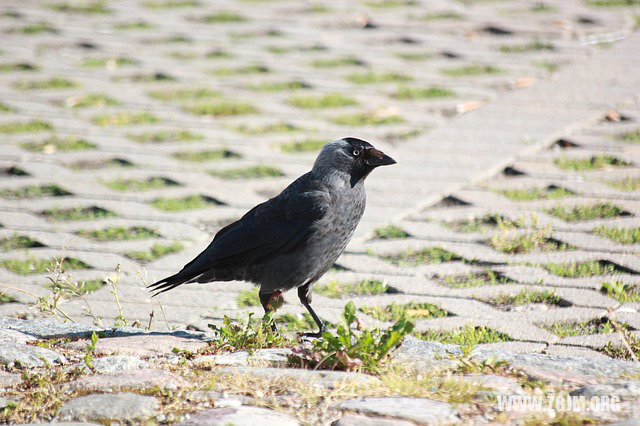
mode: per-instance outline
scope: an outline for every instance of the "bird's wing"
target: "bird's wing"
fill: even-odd
[[[297,194],[293,197],[275,197],[253,208],[237,221],[221,229],[207,248],[175,275],[151,285],[154,290],[165,291],[183,283],[188,282],[209,271],[217,269],[226,269],[265,262],[275,256],[293,251],[307,240],[314,230],[314,223],[324,216],[330,205],[330,195],[323,191],[315,190]]]

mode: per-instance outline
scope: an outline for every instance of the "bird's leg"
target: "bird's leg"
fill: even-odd
[[[308,284],[298,288],[298,295],[301,302],[309,312],[312,317],[319,328],[319,331],[315,333],[305,333],[304,337],[320,338],[325,330],[326,332],[326,327],[322,321],[315,312],[310,305],[312,297],[311,296],[311,286]]]
[[[269,304],[272,294],[273,293],[259,293],[259,296],[260,302],[265,312],[265,315],[268,314],[273,311]],[[279,333],[275,322],[272,318],[271,321],[271,327],[273,332],[278,333]]]

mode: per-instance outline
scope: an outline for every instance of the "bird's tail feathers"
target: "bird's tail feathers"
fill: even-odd
[[[172,289],[180,285],[191,281],[195,277],[191,276],[186,276],[179,273],[163,279],[147,286],[150,290],[156,292],[151,296],[153,297]]]

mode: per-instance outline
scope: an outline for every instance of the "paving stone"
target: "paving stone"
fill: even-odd
[[[119,355],[117,356],[110,356],[98,358],[94,358],[92,361],[92,365],[95,371],[99,373],[109,373],[119,371],[123,371],[141,369],[149,367],[149,363],[134,356]],[[82,370],[90,370],[85,363],[78,363],[76,364],[72,364],[67,367],[69,369],[74,369],[78,368]]]
[[[231,424],[239,426],[260,424],[277,426],[284,425],[289,426],[298,425],[299,423],[296,419],[287,414],[265,408],[257,407],[244,406],[240,407],[213,408],[191,415],[189,421],[178,423],[183,426],[194,425],[229,425]]]
[[[49,365],[63,364],[68,361],[64,356],[50,349],[34,346],[17,344],[13,341],[7,340],[0,340],[0,364],[11,367],[15,366],[28,367],[39,367]]]
[[[105,421],[130,421],[146,419],[156,414],[159,404],[155,397],[148,396],[144,396],[131,393],[121,393],[117,394],[98,394],[79,397],[66,402],[60,409],[60,419],[67,419]]]
[[[117,372],[98,374],[74,380],[64,385],[68,389],[72,391],[76,390],[91,391],[107,391],[125,389],[145,389],[158,387],[168,389],[175,389],[189,385],[186,380],[174,373],[162,370],[146,369],[130,370],[125,373]]]
[[[458,345],[444,344],[434,341],[426,341],[418,339],[412,336],[406,336],[400,346],[393,354],[394,360],[401,363],[405,363],[419,369],[428,371],[429,370],[452,367],[456,365],[457,361],[451,358],[457,356],[461,356],[463,353]]]
[[[640,399],[640,381],[616,381],[614,382],[609,382],[587,386],[571,391],[571,395],[575,395],[584,396],[588,399],[594,396],[601,396],[605,395],[612,396],[618,396],[621,401],[631,401]]]
[[[413,426],[415,423],[403,420],[378,417],[372,417],[364,415],[354,414],[346,414],[331,424],[334,426],[407,426]]]
[[[288,362],[288,356],[292,353],[290,349],[284,348],[271,348],[267,349],[262,349],[254,351],[250,354],[246,351],[240,351],[236,352],[202,356],[194,358],[192,362],[195,364],[209,364],[225,366],[244,366],[253,365],[258,366],[262,365],[267,366],[285,366]]]
[[[392,417],[429,424],[439,424],[443,423],[456,422],[458,418],[450,404],[423,398],[395,397],[385,398],[367,398],[358,399],[351,399],[338,404],[336,408],[346,411],[351,411],[375,415]]]
[[[21,375],[16,373],[11,373],[3,371],[0,371],[0,388],[4,388],[13,386],[21,382],[22,380]]]
[[[119,354],[130,355],[138,357],[152,357],[171,354],[174,348],[194,352],[207,346],[207,343],[199,340],[160,334],[151,334],[149,335],[142,335],[121,337],[105,338],[99,339],[95,349],[95,353],[107,355]],[[64,345],[68,348],[83,351],[87,344],[87,341],[80,340]]]
[[[379,383],[379,381],[376,377],[361,373],[324,370],[311,370],[288,368],[243,367],[225,367],[219,370],[221,374],[225,375],[232,374],[243,374],[273,379],[284,378],[289,378],[330,388],[333,388],[337,383],[348,382],[362,385]]]
[[[464,381],[478,384],[485,388],[492,390],[490,392],[484,391],[480,392],[485,395],[506,394],[511,395],[526,394],[521,385],[516,380],[512,378],[494,375],[467,375],[463,376],[454,376],[458,379]]]

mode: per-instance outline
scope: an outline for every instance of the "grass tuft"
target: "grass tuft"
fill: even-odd
[[[592,157],[580,159],[570,158],[558,158],[554,160],[554,164],[565,170],[575,171],[598,170],[610,167],[623,167],[628,166],[631,164],[612,156],[597,155]]]
[[[17,122],[9,122],[0,124],[0,134],[30,133],[35,132],[39,132],[53,130],[53,125],[48,122],[36,119],[36,120]]]
[[[613,281],[603,282],[601,286],[600,291],[608,296],[617,300],[621,303],[640,302],[640,288],[636,285],[626,284],[621,281],[617,280]]]
[[[258,306],[261,306],[259,295],[259,288],[255,288],[250,290],[241,290],[236,298],[236,303],[239,308]]]
[[[94,116],[92,119],[93,123],[102,127],[113,126],[123,126],[143,124],[156,123],[160,121],[160,119],[150,113],[144,112],[139,112],[135,113],[131,112],[120,112],[122,113],[107,114]]]
[[[473,288],[485,285],[491,285],[512,284],[514,281],[505,276],[501,275],[501,274],[491,270],[483,270],[485,271],[474,273],[470,273],[464,276],[450,275],[445,276],[443,280],[444,285],[451,288]]]
[[[4,189],[0,190],[0,197],[11,198],[26,198],[49,197],[59,197],[73,195],[72,193],[57,185],[53,184],[46,185],[32,185],[11,189]]]
[[[427,264],[436,264],[446,262],[460,261],[465,262],[468,260],[452,252],[446,250],[440,247],[430,247],[416,251],[412,247],[403,252],[398,254],[386,256],[382,256],[383,259],[393,264],[400,266],[415,266]]]
[[[65,89],[74,88],[78,87],[78,84],[72,81],[61,78],[55,77],[50,79],[44,80],[20,81],[14,84],[14,88],[21,90],[36,90],[59,89]]]
[[[233,129],[243,134],[256,135],[272,133],[285,133],[299,131],[303,129],[293,124],[288,123],[284,122],[278,122],[269,124],[254,126],[244,124],[236,127]]]
[[[507,45],[501,46],[499,50],[503,53],[524,53],[531,52],[550,51],[554,51],[556,48],[554,44],[549,42],[544,42],[537,40],[523,44]]]
[[[473,64],[459,67],[442,69],[441,73],[447,76],[454,77],[474,76],[485,75],[494,75],[503,73],[502,70],[492,65],[487,65]]]
[[[453,331],[429,331],[417,333],[417,337],[423,340],[433,340],[448,344],[456,344],[465,347],[472,347],[479,344],[503,342],[513,340],[508,335],[483,326],[474,326],[471,324],[467,324],[462,329]]]
[[[314,291],[319,294],[332,298],[341,298],[347,296],[372,295],[382,294],[390,292],[390,289],[386,283],[379,280],[368,279],[362,281],[350,283],[341,283],[337,281],[331,281],[325,284],[314,287]]]
[[[331,108],[358,105],[358,101],[353,98],[345,96],[339,93],[330,93],[330,94],[319,96],[299,96],[290,98],[289,103],[299,108],[314,109]]]
[[[601,226],[593,230],[594,233],[601,236],[612,240],[622,244],[635,244],[640,243],[640,227],[634,228],[616,228]]]
[[[616,332],[615,328],[611,322],[606,318],[601,318],[583,322],[557,322],[549,325],[539,324],[540,327],[556,335],[561,338],[576,336],[598,334],[610,334]]]
[[[115,99],[103,94],[96,93],[94,94],[90,94],[78,96],[75,96],[68,98],[64,101],[64,105],[69,108],[103,108],[109,106],[114,106],[120,103]]]
[[[253,84],[249,86],[250,89],[256,91],[270,92],[291,91],[296,90],[307,89],[311,88],[311,85],[303,81],[299,80],[290,80],[292,81],[287,81],[265,82]]]
[[[71,151],[76,151],[87,150],[96,148],[96,145],[84,139],[75,137],[68,137],[63,139],[53,136],[42,141],[36,142],[30,142],[22,143],[20,147],[33,152],[41,152],[47,154],[52,154],[58,151],[66,152]]]
[[[280,170],[271,166],[261,165],[241,168],[236,168],[218,171],[211,171],[210,174],[214,176],[229,180],[246,179],[256,179],[270,177],[279,177],[284,176],[284,173]]]
[[[104,1],[81,1],[83,2],[63,3],[54,3],[49,5],[50,8],[56,11],[65,13],[84,14],[107,14],[111,13],[111,10],[107,8]]]
[[[259,113],[259,110],[251,104],[242,102],[224,101],[220,100],[220,101],[205,103],[200,103],[193,105],[184,105],[183,109],[188,112],[198,115],[206,115],[215,117],[226,116],[233,116]]]
[[[374,112],[364,112],[360,113],[337,116],[332,117],[331,120],[335,123],[341,125],[357,127],[357,126],[370,125],[379,125],[401,123],[405,120],[399,115],[386,112],[372,111]]]
[[[562,187],[557,187],[552,185],[542,188],[509,189],[499,191],[499,193],[514,201],[529,201],[541,199],[557,199],[575,195],[575,193]]]
[[[512,295],[504,293],[502,293],[495,297],[488,299],[481,299],[485,302],[493,306],[499,307],[514,306],[529,304],[538,304],[542,303],[557,306],[563,306],[568,303],[555,294],[555,292],[546,290],[541,291],[529,289],[528,288]]]
[[[397,226],[393,225],[388,225],[386,226],[377,228],[374,232],[375,238],[382,239],[397,239],[408,238],[410,235],[401,228]]]
[[[311,66],[317,68],[333,68],[349,66],[365,66],[366,64],[358,58],[351,56],[346,56],[346,57],[327,59],[319,59],[311,62]]]
[[[598,219],[619,217],[630,214],[617,206],[610,203],[594,203],[596,204],[582,205],[572,207],[556,206],[550,209],[544,210],[549,214],[568,222],[584,221]]]
[[[228,11],[221,11],[214,13],[210,14],[197,18],[198,22],[209,24],[220,23],[230,23],[245,22],[247,19],[243,16],[234,12]]]
[[[114,190],[123,192],[128,191],[147,191],[166,187],[179,185],[177,182],[163,177],[151,177],[142,179],[132,178],[127,179],[125,178],[116,179],[102,182],[104,185]]]
[[[409,303],[399,304],[393,303],[383,307],[377,306],[365,306],[359,309],[364,313],[379,321],[397,321],[404,317],[412,320],[445,317],[450,314],[432,303],[410,302]]]
[[[126,253],[126,256],[134,260],[141,262],[150,262],[167,255],[181,251],[184,248],[182,244],[178,242],[174,242],[170,245],[166,245],[157,243],[152,246],[150,250],[146,251],[130,251]]]
[[[42,259],[33,257],[29,257],[25,260],[19,259],[7,259],[0,261],[0,265],[12,272],[21,275],[27,275],[45,273],[54,270],[58,259]],[[64,258],[62,264],[62,268],[66,270],[92,269],[92,267],[79,259],[73,258]]]
[[[85,229],[77,231],[76,234],[85,237],[100,241],[109,241],[138,240],[154,238],[160,237],[160,234],[153,230],[145,227],[137,226],[127,227],[119,226],[107,227],[107,228],[91,230]]]
[[[192,195],[180,198],[159,198],[154,200],[150,203],[152,207],[160,210],[174,212],[198,209],[209,207],[212,205],[218,205],[219,203],[212,199],[199,195]]]
[[[609,185],[619,190],[629,192],[636,191],[640,191],[640,178],[627,177],[621,180],[612,180],[605,182]]]
[[[350,82],[358,84],[368,84],[391,83],[391,82],[402,83],[407,82],[413,80],[412,77],[404,74],[393,72],[389,72],[379,73],[370,71],[364,73],[356,74],[352,74],[346,77]]]
[[[216,149],[218,150],[195,151],[182,151],[174,153],[173,156],[175,158],[182,161],[195,162],[201,162],[214,161],[223,159],[227,159],[240,158],[240,155],[232,151],[225,149]]]
[[[119,67],[133,65],[137,65],[139,61],[126,57],[112,57],[100,58],[95,57],[91,58],[87,58],[81,65],[85,68],[106,68],[111,70],[116,69]]]
[[[608,261],[596,260],[591,260],[584,262],[580,262],[554,263],[544,264],[543,267],[552,274],[568,278],[576,278],[589,277],[603,275],[615,275],[624,272],[616,265]]]
[[[282,152],[290,153],[307,152],[312,152],[319,151],[326,142],[325,140],[306,139],[308,140],[304,140],[281,145],[279,147]]]
[[[0,72],[27,72],[38,71],[39,67],[35,65],[25,62],[13,62],[11,63],[4,63],[0,64]]]
[[[54,208],[44,210],[40,213],[50,221],[86,221],[103,219],[116,216],[115,212],[96,206],[89,207],[77,207],[65,209]]]
[[[621,140],[625,142],[632,143],[636,143],[640,142],[640,128],[633,130],[625,133],[620,136]]]
[[[457,94],[452,90],[437,86],[431,86],[426,88],[400,87],[392,96],[397,99],[406,100],[423,99],[444,98],[453,97]]]
[[[215,98],[220,96],[220,92],[207,88],[182,88],[178,89],[159,90],[148,92],[148,95],[153,98],[163,101],[174,101],[197,100],[202,99]]]
[[[15,234],[9,237],[0,238],[0,252],[3,252],[13,250],[26,249],[36,247],[43,247],[44,245],[37,241],[27,236],[19,235]]]
[[[163,131],[136,133],[131,133],[127,134],[127,137],[132,140],[139,143],[151,143],[158,144],[160,143],[187,142],[205,139],[204,136],[200,134],[194,133],[188,130],[163,130]]]

